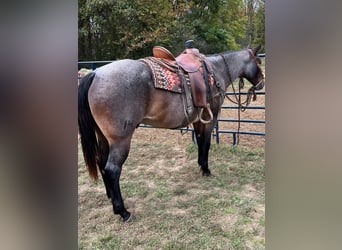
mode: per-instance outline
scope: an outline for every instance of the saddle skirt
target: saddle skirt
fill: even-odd
[[[182,93],[181,84],[181,82],[175,67],[174,71],[172,68],[172,64],[170,64],[168,68],[165,64],[165,60],[153,57],[146,57],[148,58],[139,59],[144,62],[150,67],[152,74],[155,88],[161,89],[177,93]],[[173,66],[176,67],[175,65]]]

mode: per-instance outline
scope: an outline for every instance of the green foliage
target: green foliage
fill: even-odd
[[[265,44],[265,3],[264,1],[266,0],[263,0],[256,12],[256,19],[257,21],[255,23],[255,31],[254,44]],[[263,52],[265,48],[262,48],[260,52]]]
[[[265,33],[265,0],[244,0],[245,2],[245,14],[246,18],[245,29],[245,38],[241,41],[246,45],[253,44],[264,45],[265,43],[264,37]],[[260,52],[264,52],[264,47],[263,45]]]
[[[138,58],[151,55],[153,46],[160,45],[167,47],[176,55],[184,49],[184,42],[189,39],[194,39],[196,46],[203,53],[214,53],[226,50],[235,50],[246,46],[252,33],[253,42],[264,43],[264,4],[262,0],[257,8],[253,8],[248,13],[246,5],[252,0],[215,0],[211,1],[197,0],[178,0],[174,1],[166,0],[79,0],[79,16],[78,20],[79,46],[79,60],[110,60],[124,58]],[[250,18],[253,13],[253,19]]]

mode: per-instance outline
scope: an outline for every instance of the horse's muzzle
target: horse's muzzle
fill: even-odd
[[[263,89],[265,84],[264,79],[260,80],[254,87],[253,86],[254,90],[259,90]]]

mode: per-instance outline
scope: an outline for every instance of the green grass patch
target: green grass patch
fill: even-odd
[[[124,199],[134,202],[134,213],[137,218],[131,223],[123,224],[119,222],[119,217],[112,212],[112,205],[106,196],[102,181],[94,182],[90,180],[84,166],[84,162],[79,161],[79,249],[254,249],[265,249],[264,233],[265,221],[263,208],[264,204],[264,155],[263,150],[212,144],[209,155],[209,164],[213,177],[202,177],[197,164],[197,146],[190,142],[180,156],[180,150],[174,151],[173,145],[165,142],[151,144],[147,142],[133,145],[134,149],[127,160],[120,182]]]

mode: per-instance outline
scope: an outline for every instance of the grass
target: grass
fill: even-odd
[[[126,162],[120,181],[122,194],[125,201],[126,208],[135,214],[136,218],[133,222],[124,224],[119,222],[119,217],[113,214],[110,201],[106,198],[104,186],[100,180],[95,183],[88,177],[81,154],[79,149],[79,249],[265,249],[264,232],[265,221],[264,214],[264,154],[263,149],[254,149],[221,145],[212,145],[209,156],[209,164],[213,177],[202,177],[197,162],[197,146],[191,143],[185,148],[175,149],[175,145],[165,140],[161,143],[133,142],[130,155]]]

